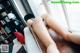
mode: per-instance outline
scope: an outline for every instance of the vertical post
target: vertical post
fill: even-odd
[[[66,4],[62,4],[61,2],[61,4],[65,17],[68,27],[68,29],[71,33],[70,27],[70,23],[68,18],[69,18],[67,11],[67,9],[65,5]],[[65,0],[60,0],[62,2]]]

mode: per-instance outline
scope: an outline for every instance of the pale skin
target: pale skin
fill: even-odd
[[[80,35],[71,33],[62,28],[55,20],[51,18],[47,15],[43,16],[43,17],[49,27],[51,28],[57,33],[62,36],[65,40],[73,42],[77,44],[80,44]]]
[[[58,34],[50,28],[48,28],[49,33],[53,40],[55,41],[58,48],[60,52],[61,53],[74,53],[74,51],[70,46],[70,44],[63,40],[63,38]]]
[[[29,20],[28,19],[28,23],[30,26],[31,24],[34,31],[37,35],[39,38],[43,43],[46,47],[47,49],[47,53],[60,53],[58,49],[57,48],[56,44],[53,39],[52,41],[52,38],[51,38],[45,25],[41,18],[36,18],[35,21]],[[79,35],[77,35],[73,34],[65,30],[61,27],[60,28],[59,24],[55,24],[57,23],[54,19],[50,18],[48,17],[50,16],[45,16],[43,17],[48,26],[51,28],[57,33],[62,36],[65,40],[74,42],[75,43],[80,44],[79,36],[80,37]]]
[[[34,22],[30,20],[28,20],[28,23],[29,25],[32,23],[32,27],[35,33],[36,33],[39,38],[43,43],[46,47],[47,48],[47,53],[60,53],[59,50],[57,49],[56,43],[52,39],[49,34],[48,31],[45,25],[42,20],[41,18],[36,18]],[[33,22],[33,23],[32,22]]]

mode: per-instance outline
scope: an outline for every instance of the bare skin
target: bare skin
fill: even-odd
[[[46,27],[44,23],[41,18],[36,18],[34,22],[32,20],[28,20],[28,24],[31,25],[32,25],[32,27],[34,31],[37,35],[38,37],[43,43],[47,49],[47,53],[60,53],[57,47],[55,42],[54,42],[50,36]],[[33,24],[31,24],[31,23],[32,23]]]
[[[41,18],[36,18],[35,21],[32,21],[32,20],[28,20],[28,23],[29,25],[32,25],[32,28],[33,28],[34,32],[36,33],[39,39],[43,42],[43,44],[46,46],[47,49],[47,53],[60,53],[61,52],[61,53],[64,53],[64,51],[66,51],[67,50],[61,49],[61,51],[59,52],[59,50],[57,49],[57,47],[54,41],[52,40],[52,38],[50,37],[50,34],[49,34],[45,25]],[[47,25],[48,25],[48,27],[50,27],[52,30],[54,30],[56,33],[59,34],[61,37],[63,37],[65,40],[67,40],[67,41],[71,41],[77,44],[80,44],[80,41],[79,38],[80,38],[80,35],[77,34],[74,34],[67,31],[61,27],[55,20],[49,17],[48,15],[45,15],[43,18]],[[68,46],[66,46],[62,48],[70,48]],[[58,38],[57,38],[58,39]],[[64,44],[63,44],[64,45]],[[59,46],[58,46],[59,47]],[[61,46],[62,47],[62,46]],[[62,52],[61,51],[62,51]]]
[[[51,30],[48,29],[48,32],[47,33],[50,32],[47,36],[45,36],[46,35],[46,32],[45,33],[43,32],[44,30],[42,30],[43,29],[43,27],[41,28],[41,27],[39,27],[39,29],[37,29],[37,30],[39,30],[39,32],[36,33],[42,33],[42,35],[40,34],[37,35],[41,41],[43,42],[47,49],[47,51],[46,51],[47,53],[73,53],[73,50],[67,45],[64,42],[61,41],[62,39],[60,38],[60,36],[58,36],[58,34],[55,34],[55,36],[54,36],[54,32]],[[31,26],[33,22],[32,20],[28,20],[28,26]],[[53,41],[54,39],[56,40],[56,45],[55,42]],[[42,32],[40,31],[40,28],[41,28]],[[37,24],[40,26],[40,23]],[[53,38],[53,40],[51,39],[51,37]],[[45,42],[45,38],[47,38]],[[36,26],[33,24],[34,26]],[[52,36],[50,37],[50,35]],[[49,39],[51,40],[49,41]],[[57,44],[57,47],[56,47]],[[42,23],[41,24],[42,25]],[[49,35],[49,34],[51,34]],[[44,35],[42,36],[42,35]],[[46,37],[44,38],[44,37]],[[43,23],[44,24],[44,23]],[[37,26],[38,27],[38,26]],[[36,28],[36,27],[35,27]],[[47,29],[47,28],[46,28]],[[36,29],[35,29],[36,30]],[[42,32],[43,32],[43,33]],[[41,38],[40,38],[41,37]],[[43,38],[43,39],[42,38]],[[44,42],[43,41],[44,41]],[[57,47],[58,47],[58,48]],[[59,50],[58,50],[59,49]],[[60,52],[59,52],[60,51]]]
[[[64,38],[65,40],[75,42],[73,43],[80,44],[80,35],[71,33],[62,28],[55,20],[50,17],[48,16],[50,15],[45,15],[43,16],[42,16],[44,20],[50,28],[51,28],[58,34]]]
[[[54,31],[52,29],[48,28],[49,33],[53,40],[55,41],[58,48],[60,52],[61,53],[74,53],[74,51],[66,41],[64,41],[64,39]]]

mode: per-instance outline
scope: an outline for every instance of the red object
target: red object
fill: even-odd
[[[25,42],[25,40],[23,34],[19,32],[14,32],[14,34],[19,42],[22,44],[26,43]]]

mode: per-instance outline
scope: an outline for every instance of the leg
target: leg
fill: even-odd
[[[55,20],[51,18],[47,15],[44,16],[46,17],[43,17],[49,27],[56,31],[56,32],[62,36],[63,36],[64,39],[68,41],[71,41],[75,43],[80,44],[80,36],[78,35],[77,35],[70,33],[61,27]]]
[[[43,43],[46,47],[47,49],[47,53],[59,53],[59,52],[55,43],[51,38],[47,30],[47,29],[44,24],[41,18],[36,18],[32,25],[32,27],[34,31],[37,35],[39,38]],[[28,22],[29,24],[29,21]]]
[[[65,35],[69,33],[69,32],[63,29],[53,18],[49,17],[49,15],[44,15],[44,17],[43,17],[48,26],[51,28],[57,33],[62,36],[67,36]],[[67,37],[66,38],[67,40]]]
[[[70,46],[70,44],[65,41],[60,37],[59,36],[57,33],[54,33],[56,32],[51,29],[48,29],[49,33],[53,40],[55,40],[57,46],[60,52],[61,53],[74,53],[74,51]]]

